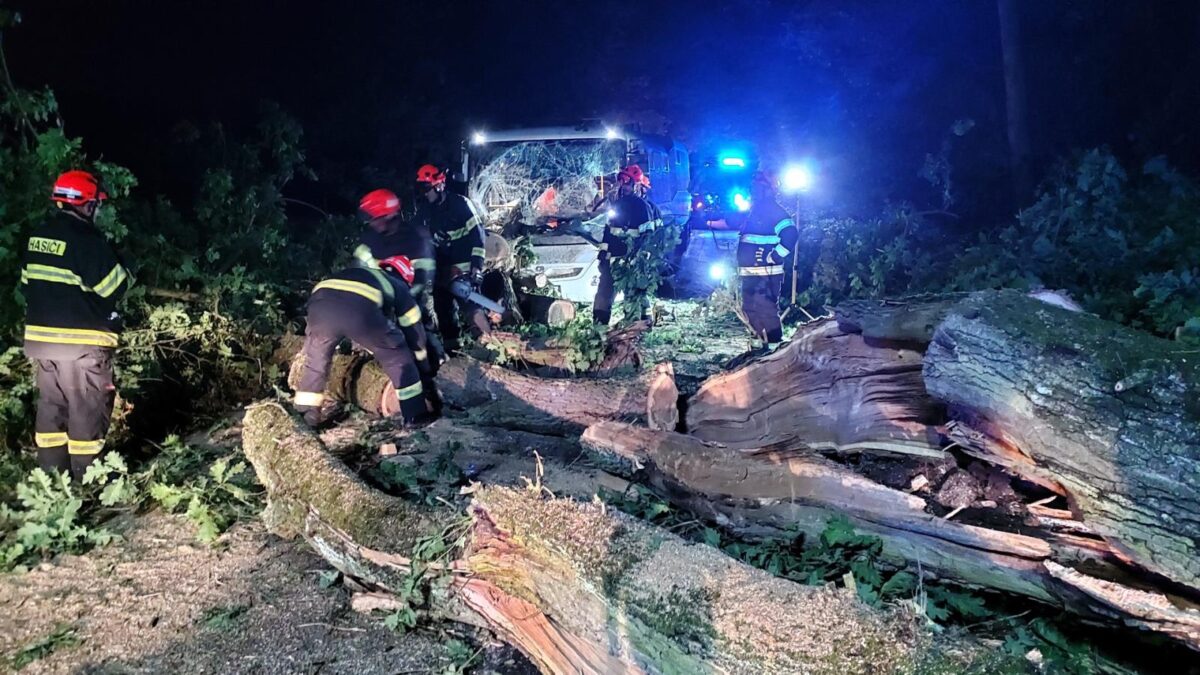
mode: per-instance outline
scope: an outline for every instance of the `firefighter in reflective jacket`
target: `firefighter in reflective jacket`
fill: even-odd
[[[418,422],[427,414],[421,374],[428,371],[425,332],[420,321],[420,311],[409,290],[415,272],[406,257],[396,256],[379,261],[377,268],[355,267],[348,268],[317,284],[308,302],[306,339],[303,347],[304,361],[300,383],[293,402],[309,425],[317,426],[323,422],[324,391],[333,354],[341,339],[348,338],[371,351],[395,388],[402,419],[406,423]]]
[[[435,370],[444,358],[444,352],[436,336],[437,327],[430,293],[435,270],[434,246],[430,232],[424,224],[416,222],[403,222],[400,215],[401,201],[394,192],[384,189],[377,189],[365,195],[359,202],[359,215],[367,225],[361,237],[361,242],[354,252],[355,260],[364,267],[375,268],[380,260],[395,256],[404,256],[410,260],[415,275],[410,290],[422,313],[422,324],[425,329],[431,365]]]
[[[593,321],[604,326],[609,323],[615,294],[611,263],[612,259],[630,254],[628,239],[632,235],[635,246],[638,238],[662,226],[661,212],[654,204],[645,199],[645,195],[650,188],[650,181],[637,164],[622,169],[617,176],[617,199],[612,205],[603,238],[599,260],[600,277],[593,307]],[[648,319],[649,307],[648,296],[644,293],[639,293],[640,319]]]
[[[38,449],[38,462],[42,469],[69,472],[78,481],[103,448],[114,404],[112,356],[120,331],[120,320],[114,308],[130,281],[128,273],[94,223],[96,213],[107,196],[94,176],[84,171],[70,171],[57,178],[50,197],[59,209],[50,219],[33,230],[27,242],[20,281],[26,302],[25,352],[33,362],[39,396],[35,422],[35,443]]]
[[[472,335],[477,338],[490,332],[490,325],[483,309],[473,304],[455,297],[451,291],[451,284],[457,277],[466,276],[476,292],[482,283],[485,256],[483,218],[482,211],[467,197],[446,191],[446,174],[435,166],[426,164],[417,171],[416,190],[426,201],[418,205],[416,221],[427,228],[434,240],[436,265],[433,290],[433,298],[438,326],[447,350],[456,350],[459,345],[460,328],[455,310],[469,324]]]
[[[752,178],[751,207],[746,220],[740,231],[737,257],[742,299],[742,309],[754,333],[769,346],[782,341],[782,330],[778,305],[786,264],[798,239],[798,231],[791,217],[777,201],[775,180],[766,172],[757,171]]]

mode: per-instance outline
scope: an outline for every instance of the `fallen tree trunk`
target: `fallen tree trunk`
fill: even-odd
[[[956,441],[981,456],[990,456],[1018,474],[1040,482],[1057,484],[1081,521],[1140,566],[1194,589],[1200,589],[1200,358],[1182,346],[1088,315],[1068,311],[1016,293],[976,294],[956,307],[939,326],[925,358],[924,379],[929,392],[948,404],[957,425]]]
[[[796,585],[741,564],[706,546],[690,543],[597,504],[543,498],[539,491],[487,488],[475,492],[467,546],[458,559],[436,567],[449,583],[432,585],[431,614],[491,628],[547,673],[606,673],[785,672],[871,673],[905,672],[933,666],[959,668],[991,657],[972,643],[933,639],[910,614],[870,610],[849,591]],[[278,405],[269,403],[250,408],[245,419],[245,452],[267,487],[271,529],[287,536],[301,535],[337,569],[373,588],[399,595],[412,578],[414,532],[427,533],[443,522],[401,501],[369,490],[324,453],[319,440]],[[410,532],[402,532],[374,519],[385,514],[405,514]]]
[[[1200,613],[1175,606],[1164,592],[1134,588],[1078,572],[1065,565],[1087,564],[1091,570],[1113,569],[1114,560],[1099,540],[1051,534],[1043,538],[964,524],[930,515],[922,498],[882,486],[827,460],[797,453],[736,451],[680,434],[604,422],[589,428],[580,440],[596,464],[619,476],[645,480],[677,506],[747,537],[768,537],[799,532],[817,538],[833,516],[846,516],[858,531],[880,537],[887,562],[966,585],[1019,594],[1097,620],[1117,622],[1169,635],[1200,651]]]
[[[709,378],[689,401],[686,415],[688,432],[703,440],[721,443],[733,448],[755,448],[854,451],[868,450],[941,457],[941,442],[935,426],[943,417],[942,407],[925,392],[921,374],[922,352],[910,348],[869,342],[862,335],[844,332],[833,319],[808,324],[784,347],[737,370]]]
[[[654,372],[606,379],[534,377],[466,357],[455,357],[441,366],[435,380],[444,403],[467,411],[471,420],[477,424],[552,435],[575,437],[591,424],[607,420],[644,422],[647,418],[650,387],[661,378]],[[325,393],[334,399],[347,402],[371,413],[389,415],[395,413],[397,408],[394,390],[387,376],[370,356],[362,353],[334,356]],[[302,356],[294,360],[288,382],[294,389],[298,384]],[[654,405],[660,407],[661,395]]]

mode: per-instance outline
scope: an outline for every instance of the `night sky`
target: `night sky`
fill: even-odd
[[[1004,84],[995,0],[861,0],[599,3],[594,2],[442,3],[255,1],[4,1],[25,19],[5,36],[10,69],[19,86],[54,88],[70,133],[84,137],[90,151],[133,168],[146,190],[172,190],[173,131],[181,121],[245,130],[257,119],[264,101],[276,102],[301,121],[321,185],[298,187],[335,206],[364,187],[365,175],[405,175],[420,161],[452,162],[458,141],[477,128],[572,123],[583,118],[641,122],[646,130],[672,132],[704,156],[731,142],[751,141],[769,163],[803,155],[820,159],[827,182],[824,194],[829,208],[876,209],[888,200],[932,201],[931,188],[917,175],[926,153],[936,152],[954,121],[969,118],[976,126],[955,145],[956,174],[971,203],[987,209],[1006,171]],[[1039,169],[1074,149],[1106,144],[1134,159],[1162,153],[1189,170],[1200,164],[1200,138],[1193,122],[1200,97],[1200,2],[1015,1],[1021,11],[1032,140]]]

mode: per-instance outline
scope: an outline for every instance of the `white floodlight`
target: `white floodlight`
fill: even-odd
[[[804,165],[793,165],[786,168],[783,175],[782,186],[784,191],[789,193],[806,192],[811,189],[815,181],[815,177],[811,169]]]
[[[482,145],[487,142],[487,138],[486,134],[482,131],[475,131],[472,136],[472,143],[476,145]]]

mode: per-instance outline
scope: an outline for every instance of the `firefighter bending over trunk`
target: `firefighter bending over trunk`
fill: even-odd
[[[778,304],[787,260],[798,240],[798,232],[791,217],[777,201],[776,182],[767,172],[757,171],[752,178],[751,207],[747,218],[740,231],[737,257],[742,299],[742,309],[755,335],[771,346],[783,340]]]
[[[324,422],[322,408],[328,372],[335,349],[344,337],[370,350],[395,387],[403,421],[408,424],[420,421],[427,414],[423,386],[423,375],[429,371],[425,332],[420,321],[420,311],[409,290],[414,274],[411,264],[404,256],[395,256],[379,261],[379,268],[350,267],[317,284],[308,303],[306,339],[303,347],[304,363],[300,383],[294,399],[295,408],[303,413],[305,423],[315,427]]]
[[[39,395],[34,432],[40,468],[68,472],[78,481],[103,448],[115,398],[112,364],[112,352],[117,345],[121,322],[114,308],[130,280],[127,272],[94,223],[95,215],[107,196],[91,173],[70,170],[55,181],[51,198],[59,209],[48,221],[36,227],[28,240],[20,279],[26,301],[25,352],[34,364]]]
[[[416,179],[416,191],[425,198],[425,203],[419,204],[415,220],[418,225],[426,227],[431,234],[435,245],[436,267],[433,291],[433,299],[438,325],[446,349],[453,352],[459,348],[460,329],[455,310],[469,323],[472,336],[477,338],[490,332],[490,325],[483,309],[465,300],[456,297],[451,291],[451,284],[458,277],[465,276],[477,292],[482,282],[485,253],[484,242],[483,215],[479,208],[467,197],[446,191],[446,174],[435,166],[426,164],[419,168]]]
[[[420,308],[431,358],[430,363],[435,370],[445,355],[436,335],[437,330],[430,293],[435,270],[434,245],[428,228],[417,222],[403,222],[400,215],[401,201],[394,192],[384,189],[377,189],[365,195],[359,202],[359,214],[368,226],[361,236],[361,242],[354,252],[354,257],[362,266],[375,269],[379,260],[401,255],[409,259],[412,265],[414,276],[411,286],[411,293]]]
[[[593,308],[593,321],[607,327],[609,323],[615,294],[612,270],[612,259],[632,254],[627,238],[632,234],[637,239],[662,226],[661,214],[658,207],[644,198],[650,187],[650,181],[638,165],[634,164],[622,169],[617,176],[617,200],[612,204],[611,213],[604,234],[599,259],[600,276]],[[645,292],[639,292],[637,298],[626,299],[639,302],[640,319],[649,320],[649,299]]]

